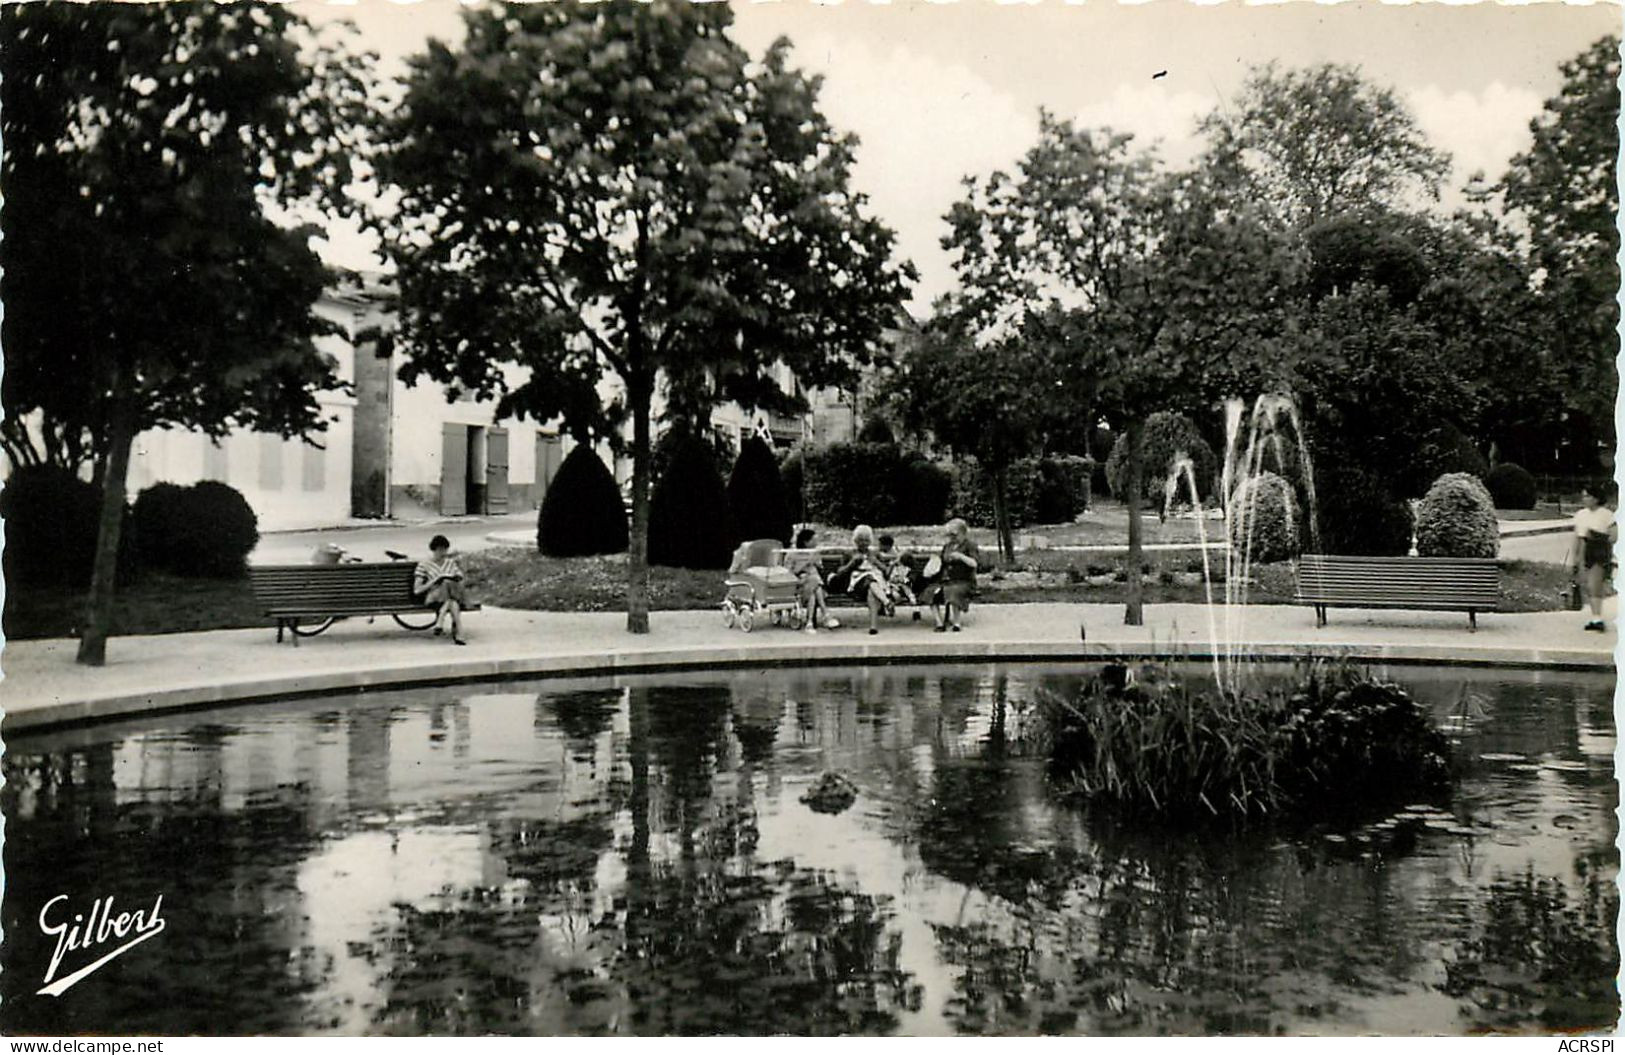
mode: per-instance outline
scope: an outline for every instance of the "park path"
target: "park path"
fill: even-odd
[[[1119,604],[1036,603],[978,606],[963,633],[936,634],[927,622],[888,621],[877,637],[863,632],[857,611],[841,612],[846,627],[814,635],[769,627],[748,634],[723,628],[718,611],[654,612],[650,635],[629,635],[623,613],[549,613],[488,608],[467,618],[468,647],[399,629],[388,619],[344,621],[319,637],[279,646],[271,629],[228,630],[112,639],[103,669],[74,664],[75,641],[51,640],[8,643],[0,657],[6,736],[29,727],[241,700],[455,680],[757,664],[1026,659],[1079,660],[1117,654],[1209,654],[1208,610],[1197,604],[1148,605],[1144,627],[1125,627]],[[1317,627],[1311,610],[1284,605],[1245,608],[1236,636],[1255,654],[1278,658],[1349,653],[1372,661],[1487,664],[1612,670],[1616,600],[1609,601],[1609,632],[1586,632],[1578,612],[1515,613],[1480,616],[1480,630],[1471,634],[1462,614],[1334,610],[1328,627]]]

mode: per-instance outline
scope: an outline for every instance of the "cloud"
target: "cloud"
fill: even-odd
[[[881,48],[824,32],[803,35],[792,55],[792,63],[826,75],[819,107],[837,130],[855,132],[861,140],[852,179],[856,188],[870,197],[871,211],[898,233],[898,255],[912,260],[922,276],[912,304],[918,313],[927,310],[932,299],[953,287],[953,274],[940,239],[947,229],[941,218],[964,193],[960,182],[965,175],[984,175],[999,167],[1007,170],[1037,140],[1037,114],[962,65],[944,63],[900,46]]]
[[[1512,88],[1496,81],[1477,91],[1446,91],[1434,85],[1409,90],[1407,100],[1429,142],[1450,154],[1456,163],[1451,184],[1457,187],[1476,171],[1481,170],[1493,181],[1504,173],[1510,158],[1530,146],[1529,122],[1542,110],[1542,97],[1530,89]]]
[[[1161,141],[1160,153],[1164,161],[1174,166],[1183,166],[1195,160],[1202,146],[1194,128],[1198,120],[1214,108],[1214,99],[1194,92],[1175,92],[1162,87],[1160,81],[1147,84],[1120,84],[1109,97],[1083,106],[1073,116],[1081,127],[1110,127],[1117,131],[1135,133],[1137,145],[1145,147]]]

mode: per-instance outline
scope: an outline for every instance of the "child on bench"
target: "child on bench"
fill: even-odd
[[[450,556],[450,542],[444,535],[435,535],[430,542],[431,559],[418,563],[415,571],[413,589],[414,594],[423,595],[426,604],[439,607],[433,633],[437,636],[443,635],[442,623],[449,614],[454,645],[466,645],[460,634],[460,612],[466,601],[462,570],[454,557]]]

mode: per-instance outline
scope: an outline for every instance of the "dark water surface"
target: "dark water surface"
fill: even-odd
[[[1053,668],[941,667],[735,673],[434,689],[236,708],[11,740],[4,760],[5,870],[0,1025],[6,1032],[445,1033],[1455,1033],[1608,1028],[1618,1019],[1613,677],[1395,670],[1450,723],[1469,769],[1452,799],[1310,830],[1196,837],[1105,821],[1054,798],[1041,765],[1002,747],[1038,686],[1075,686],[1076,676]],[[61,893],[75,912],[110,894],[121,912],[161,903],[166,928],[56,997],[38,996],[56,941],[40,933],[40,908]],[[817,813],[800,799],[826,771],[850,778],[857,800],[840,814]],[[121,943],[65,954],[58,979]]]

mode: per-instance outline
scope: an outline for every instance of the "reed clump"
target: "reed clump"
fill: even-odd
[[[1135,671],[1121,664],[1109,664],[1072,699],[1050,694],[1039,697],[1037,714],[1049,752],[1052,777],[1065,789],[1089,799],[1172,818],[1287,816],[1346,810],[1445,789],[1451,780],[1449,743],[1426,709],[1399,686],[1349,664],[1318,663],[1299,669],[1290,680],[1231,691],[1177,677],[1169,667],[1148,665]]]

